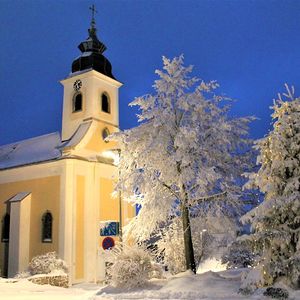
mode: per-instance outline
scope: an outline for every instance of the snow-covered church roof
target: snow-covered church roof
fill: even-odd
[[[59,159],[62,157],[62,153],[65,148],[70,147],[74,147],[80,142],[87,132],[92,122],[87,122],[80,125],[72,137],[68,140],[62,142],[59,132],[56,132],[32,138],[6,145],[0,146],[0,170],[21,166]]]
[[[57,132],[49,134],[40,136],[33,138],[28,139],[0,147],[0,169],[3,169],[45,161],[56,159],[61,157],[61,151],[57,148],[60,146],[61,142],[60,134]]]

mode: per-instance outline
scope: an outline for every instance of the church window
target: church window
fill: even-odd
[[[101,108],[103,112],[110,113],[110,100],[108,95],[105,91],[103,94],[102,92],[101,101]]]
[[[80,93],[76,93],[73,98],[73,112],[77,112],[82,110],[82,94]]]
[[[110,142],[106,139],[110,134],[110,132],[108,128],[104,128],[102,132],[102,136],[103,140],[107,143]]]
[[[1,241],[4,242],[8,242],[9,240],[10,223],[10,215],[7,213],[6,213],[3,218],[2,221],[2,236]]]
[[[42,219],[42,242],[45,243],[51,243],[52,241],[52,228],[53,218],[51,213],[47,211],[43,216]]]

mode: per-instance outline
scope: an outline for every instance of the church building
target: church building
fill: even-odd
[[[32,138],[0,147],[0,216],[1,220],[0,261],[0,276],[11,277],[26,269],[30,261],[34,256],[56,251],[59,257],[66,261],[69,267],[70,283],[102,281],[105,274],[105,261],[102,250],[113,246],[121,237],[121,229],[135,214],[135,208],[121,200],[121,195],[113,195],[114,183],[119,175],[115,159],[119,155],[117,145],[105,139],[111,133],[119,130],[119,117],[118,92],[122,84],[113,76],[111,64],[103,54],[107,47],[97,37],[94,15],[88,33],[88,38],[79,44],[81,55],[72,62],[72,71],[61,83],[64,89],[63,102],[63,114],[61,134],[57,132]]]

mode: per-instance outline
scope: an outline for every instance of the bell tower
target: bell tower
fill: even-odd
[[[64,88],[63,110],[62,131],[62,141],[67,140],[71,138],[82,123],[93,120],[118,128],[119,127],[118,94],[118,89],[123,85],[116,80],[112,73],[112,67],[110,62],[103,54],[107,47],[97,38],[97,31],[95,21],[95,8],[93,4],[91,8],[92,12],[92,18],[90,26],[88,30],[88,38],[84,41],[80,43],[78,47],[82,54],[74,60],[72,64],[72,71],[69,76],[61,81]]]

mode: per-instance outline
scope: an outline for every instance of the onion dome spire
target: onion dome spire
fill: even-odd
[[[74,60],[72,64],[72,73],[88,69],[93,69],[105,75],[115,79],[112,73],[112,68],[110,62],[101,54],[107,49],[104,43],[103,43],[98,39],[95,18],[95,13],[97,12],[94,4],[89,8],[92,12],[92,16],[90,26],[88,30],[89,35],[87,39],[79,44],[78,48],[82,52],[81,56]]]

